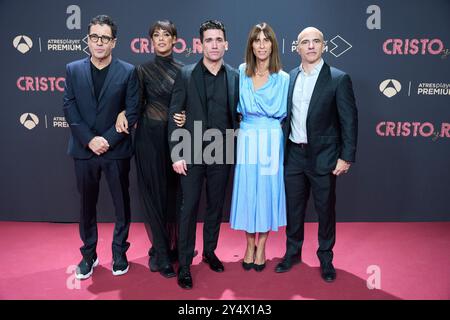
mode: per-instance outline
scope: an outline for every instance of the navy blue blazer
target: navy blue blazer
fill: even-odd
[[[95,155],[88,146],[89,142],[96,136],[103,136],[108,142],[110,147],[102,156],[109,159],[124,159],[132,156],[132,146],[131,135],[123,133],[117,133],[115,127],[117,116],[121,111],[125,110],[130,129],[137,120],[139,107],[138,79],[135,67],[129,63],[113,58],[110,65],[109,70],[99,97],[98,102],[95,96],[93,82],[91,74],[90,57],[67,64],[66,69],[66,75],[64,99],[64,114],[71,130],[71,135],[68,147],[68,154],[77,159],[89,159]]]
[[[356,104],[351,80],[349,75],[338,69],[329,66],[328,64],[324,63],[315,85],[308,110],[306,123],[307,129],[307,138],[315,171],[320,174],[327,174],[333,171],[339,158],[349,162],[354,162],[356,153],[358,122]],[[290,71],[290,84],[288,94],[288,98],[287,117],[283,127],[285,142],[285,147],[289,137],[291,129],[292,104],[293,92],[296,80],[300,72],[299,66]]]

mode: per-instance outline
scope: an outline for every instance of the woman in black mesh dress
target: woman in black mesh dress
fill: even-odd
[[[177,258],[176,246],[177,238],[176,213],[180,200],[178,189],[178,176],[173,170],[168,147],[167,124],[168,110],[170,102],[172,89],[175,78],[183,63],[174,59],[172,54],[177,35],[176,27],[170,20],[161,20],[154,23],[148,32],[153,45],[155,54],[155,59],[137,67],[140,84],[141,111],[135,134],[135,155],[138,183],[146,220],[145,225],[152,247],[149,251],[149,265],[152,272],[158,271],[165,277],[170,278],[176,275],[171,263]],[[121,113],[117,119],[116,128],[118,132],[128,132],[128,124],[124,113]],[[182,126],[184,122],[184,114],[176,114],[174,118],[178,125]]]

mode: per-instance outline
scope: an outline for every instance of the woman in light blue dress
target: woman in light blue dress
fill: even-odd
[[[269,231],[277,231],[279,227],[286,225],[286,215],[285,192],[283,173],[283,137],[281,122],[286,116],[287,110],[287,98],[289,82],[289,75],[281,70],[281,65],[276,37],[271,27],[264,22],[253,27],[249,34],[246,52],[246,63],[239,66],[240,84],[240,94],[238,108],[238,112],[242,114],[237,145],[237,159],[235,170],[230,221],[231,228],[246,231],[247,247],[242,265],[245,270],[254,269],[261,272],[265,266],[265,246]]]

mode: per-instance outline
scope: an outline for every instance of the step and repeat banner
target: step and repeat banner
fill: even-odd
[[[450,0],[419,1],[303,0],[231,0],[155,1],[141,0],[119,1],[106,0],[86,1],[33,1],[1,0],[0,5],[1,63],[1,180],[0,220],[78,222],[79,207],[73,161],[66,153],[69,131],[62,108],[66,63],[88,56],[87,26],[91,18],[99,14],[109,14],[118,23],[118,42],[112,54],[137,66],[153,58],[153,49],[147,35],[149,26],[157,19],[170,19],[177,25],[179,38],[174,50],[176,58],[187,64],[196,62],[203,56],[197,28],[206,19],[220,19],[226,24],[229,47],[225,57],[226,62],[236,67],[243,61],[247,35],[254,24],[264,21],[273,26],[278,38],[284,70],[288,71],[301,63],[295,50],[297,34],[305,27],[314,26],[323,31],[326,42],[324,61],[349,73],[352,77],[359,113],[359,130],[357,160],[348,174],[338,179],[337,211],[339,221],[429,221],[450,220]],[[100,221],[114,221],[113,208],[107,185],[103,181],[98,208]],[[134,221],[143,221],[133,162],[130,189]],[[314,206],[310,205],[308,219],[315,220]],[[228,202],[225,206],[225,220],[228,220]]]

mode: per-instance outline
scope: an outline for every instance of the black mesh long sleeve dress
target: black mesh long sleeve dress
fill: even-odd
[[[175,78],[183,63],[176,60],[171,55],[166,57],[155,56],[154,60],[148,62],[137,67],[140,85],[141,111],[135,135],[135,156],[138,184],[146,221],[145,226],[153,248],[149,251],[151,271],[157,271],[156,267],[162,267],[176,257],[177,228],[176,223],[176,215],[181,199],[179,191],[179,177],[173,170],[169,152],[167,127],[168,113],[172,90]]]

